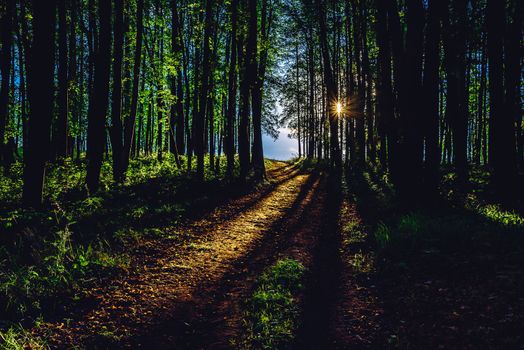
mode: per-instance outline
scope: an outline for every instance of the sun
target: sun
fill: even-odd
[[[339,102],[337,102],[336,105],[336,112],[339,116],[343,111],[343,108],[341,103]]]

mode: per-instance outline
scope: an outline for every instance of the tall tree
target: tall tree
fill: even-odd
[[[56,0],[50,0],[45,2],[38,0],[33,0],[33,40],[28,68],[29,88],[29,98],[31,111],[28,123],[28,141],[27,152],[24,156],[24,174],[23,201],[26,206],[35,207],[41,206],[45,176],[46,161],[48,160],[50,148],[50,132],[53,110],[54,92],[54,60],[55,44],[54,35],[56,20]]]
[[[467,136],[468,108],[466,78],[466,45],[465,28],[467,0],[451,0],[451,6],[446,6],[446,10],[444,20],[444,35],[445,61],[448,91],[447,92],[446,117],[451,126],[453,133],[453,157],[459,183],[465,184],[468,176],[467,151]]]
[[[236,109],[237,85],[237,49],[238,9],[238,0],[231,0],[231,21],[232,29],[230,43],[231,50],[228,83],[228,99],[227,112],[225,126],[225,134],[224,143],[227,160],[227,175],[230,179],[233,175],[234,163],[235,145],[234,138],[235,130],[234,132]]]
[[[140,72],[142,55],[143,35],[144,27],[143,23],[144,7],[144,0],[137,0],[137,7],[136,20],[137,22],[134,60],[133,73],[133,84],[131,100],[131,105],[129,115],[125,120],[124,125],[124,140],[122,156],[122,174],[125,175],[129,165],[129,159],[131,152],[131,148],[134,140],[135,132],[135,123],[137,115],[140,83]]]
[[[5,140],[6,128],[9,115],[9,103],[10,81],[12,65],[13,22],[15,7],[15,0],[6,0],[3,7],[4,8],[4,12],[1,16],[0,22],[1,34],[0,71],[2,78],[0,86],[0,164],[3,164],[5,172],[7,172],[9,165],[7,160],[10,158],[8,154],[10,151],[5,144]]]
[[[176,100],[171,110],[171,133],[175,133],[174,138],[171,143],[171,151],[176,157],[180,154],[185,154],[185,141],[184,136],[185,124],[185,120],[183,104],[184,100],[182,69],[183,65],[183,40],[177,4],[177,0],[172,0],[171,4],[172,14],[172,47],[174,58],[176,61],[176,75],[172,78],[171,87],[172,94],[176,96]]]
[[[328,43],[327,34],[326,13],[325,4],[320,0],[315,0],[316,8],[318,13],[319,33],[323,63],[324,77],[324,82],[326,86],[327,94],[327,100],[329,117],[330,133],[330,156],[332,166],[340,167],[342,160],[339,144],[338,133],[337,110],[337,103],[339,103],[338,94],[338,89],[335,82]]]
[[[391,55],[390,44],[388,38],[389,34],[388,27],[387,0],[377,0],[377,27],[376,32],[377,36],[379,72],[378,87],[377,96],[379,108],[380,119],[385,131],[386,141],[382,140],[382,147],[387,148],[387,166],[391,172],[394,163],[393,158],[397,141],[395,124],[394,101],[392,86],[391,65]]]
[[[439,79],[440,57],[440,33],[443,2],[438,0],[430,0],[428,14],[428,23],[426,29],[425,60],[424,69],[423,87],[424,99],[424,127],[426,167],[425,177],[426,187],[434,193],[437,189],[439,178],[440,153],[439,142],[439,87],[440,83]]]
[[[263,90],[266,72],[268,56],[269,39],[273,18],[273,7],[268,9],[268,0],[263,0],[262,2],[261,17],[261,46],[262,48],[259,55],[259,59],[256,77],[252,92],[253,116],[253,152],[252,160],[255,176],[256,179],[260,180],[265,178],[265,169],[262,136],[262,110]]]
[[[256,78],[257,67],[256,60],[257,38],[257,25],[258,21],[257,14],[257,0],[248,0],[244,10],[247,10],[247,30],[245,52],[242,57],[242,67],[240,87],[240,117],[238,129],[238,146],[240,166],[240,176],[243,180],[247,177],[250,167],[250,122],[249,118],[250,112],[250,93]],[[239,52],[243,48],[239,46]]]
[[[213,16],[214,0],[206,0],[204,42],[201,82],[200,98],[198,106],[199,110],[197,119],[193,121],[195,124],[194,140],[193,140],[195,151],[197,158],[197,179],[202,180],[204,179],[204,153],[205,149],[204,144],[204,128],[206,117],[207,105],[208,107],[207,101],[209,97],[209,76],[211,68],[211,35],[213,23]]]
[[[123,58],[124,52],[123,48],[124,40],[124,9],[125,5],[124,0],[114,0],[114,31],[113,54],[113,70],[112,68],[113,77],[111,115],[111,125],[109,131],[112,149],[113,173],[113,177],[115,181],[120,182],[123,180],[122,166],[123,138],[122,109],[122,76]]]
[[[69,103],[69,96],[68,91],[69,87],[68,72],[67,30],[67,15],[66,0],[58,0],[58,95],[57,99],[58,105],[58,116],[54,130],[53,136],[54,150],[54,157],[63,158],[68,155],[68,125]]]
[[[100,25],[100,29],[98,41],[99,43],[95,53],[95,68],[93,85],[94,93],[93,99],[89,107],[88,116],[88,125],[87,156],[88,162],[86,180],[87,187],[90,193],[96,193],[99,187],[100,174],[105,146],[106,136],[105,129],[109,100],[109,89],[111,58],[111,2],[104,0],[98,0],[98,14]]]

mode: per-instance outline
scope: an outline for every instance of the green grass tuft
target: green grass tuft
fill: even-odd
[[[287,349],[294,339],[297,327],[297,321],[299,312],[296,297],[303,287],[305,268],[300,262],[292,259],[284,259],[279,261],[264,272],[257,282],[257,287],[250,300],[247,315],[248,335],[242,348],[255,349]]]

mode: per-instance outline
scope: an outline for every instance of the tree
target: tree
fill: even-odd
[[[27,152],[24,156],[24,174],[23,201],[26,206],[33,207],[41,207],[43,190],[45,179],[45,169],[50,150],[50,131],[53,111],[54,91],[53,75],[54,71],[54,52],[55,44],[54,35],[56,20],[56,0],[45,1],[33,0],[33,40],[28,68],[29,98],[31,109],[28,125],[28,141]]]
[[[53,134],[54,152],[54,156],[63,159],[68,155],[68,125],[69,103],[69,96],[68,91],[69,87],[68,72],[67,32],[67,19],[66,0],[58,0],[58,56],[58,98],[58,116],[55,127],[55,131]]]
[[[144,0],[137,0],[137,8],[136,19],[137,23],[136,36],[134,60],[133,73],[133,84],[131,100],[131,104],[129,116],[125,119],[124,128],[124,139],[121,170],[125,177],[129,164],[129,159],[134,138],[135,130],[135,124],[138,106],[138,97],[140,81],[140,72],[142,55],[143,23]]]
[[[93,85],[94,95],[89,107],[88,116],[88,125],[87,156],[88,162],[86,180],[87,187],[90,193],[96,193],[99,187],[100,172],[102,164],[106,138],[105,131],[106,116],[108,108],[111,55],[111,1],[99,0],[98,5],[98,14],[100,23],[99,42],[95,52],[95,68]]]
[[[184,95],[182,78],[183,54],[183,41],[181,31],[181,27],[177,5],[177,0],[172,0],[171,6],[172,10],[172,48],[177,67],[176,70],[176,76],[172,78],[171,87],[172,94],[176,96],[176,100],[171,110],[171,133],[176,133],[173,137],[171,144],[171,151],[178,159],[178,154],[185,154],[185,142],[184,135],[185,123],[184,108],[183,110]]]
[[[232,29],[230,42],[231,44],[228,84],[228,97],[227,112],[225,126],[225,134],[224,143],[227,160],[227,177],[232,179],[234,166],[234,157],[235,151],[234,132],[236,109],[237,81],[237,45],[238,37],[237,39],[238,19],[238,0],[231,0],[231,21]]]
[[[318,13],[319,33],[320,39],[324,73],[324,81],[327,91],[327,101],[329,114],[330,134],[330,157],[332,166],[340,167],[342,159],[339,145],[337,115],[336,104],[339,103],[338,96],[338,89],[335,83],[329,49],[327,39],[327,30],[325,9],[325,5],[319,0],[315,0],[316,6]]]
[[[206,0],[204,39],[204,45],[201,80],[202,79],[200,94],[198,119],[194,120],[195,126],[194,140],[193,141],[197,158],[197,179],[204,180],[204,127],[206,116],[207,101],[209,93],[209,76],[211,68],[211,52],[210,41],[213,22],[213,10],[214,4],[213,0]]]
[[[0,20],[1,20],[0,26],[2,35],[1,36],[0,67],[0,71],[2,78],[0,86],[0,164],[4,165],[4,172],[8,172],[9,163],[8,159],[10,158],[9,153],[10,151],[7,146],[4,144],[9,111],[9,97],[11,70],[13,34],[13,19],[15,7],[15,0],[7,0],[4,6],[5,10]]]
[[[426,161],[425,184],[427,189],[434,193],[436,192],[439,180],[440,151],[439,142],[439,87],[440,49],[440,26],[442,14],[443,2],[436,0],[429,1],[428,20],[426,31],[425,58],[423,83],[424,103],[424,127],[425,147]]]
[[[263,148],[262,139],[262,108],[263,90],[268,58],[269,37],[273,19],[273,8],[268,10],[268,4],[267,0],[263,0],[262,5],[262,10],[261,14],[262,18],[261,23],[261,43],[262,49],[259,55],[259,61],[254,84],[252,91],[253,117],[253,150],[252,148],[253,157],[252,161],[256,180],[262,180],[265,176],[265,169]]]
[[[444,35],[445,63],[448,87],[446,110],[447,118],[453,131],[453,153],[458,182],[463,185],[467,182],[468,175],[467,152],[467,126],[468,116],[466,82],[466,67],[465,56],[466,48],[465,25],[467,0],[451,0],[452,9],[450,11],[450,6],[446,6],[444,21]]]
[[[391,52],[388,38],[389,34],[388,30],[387,7],[386,0],[377,0],[377,27],[376,31],[378,48],[379,75],[377,96],[381,123],[383,122],[385,142],[382,139],[384,149],[387,149],[387,166],[390,170],[394,165],[393,157],[395,153],[395,149],[397,142],[395,124],[394,103],[392,87],[391,64]]]
[[[115,0],[114,19],[114,32],[113,55],[113,81],[111,115],[111,125],[109,131],[112,149],[113,167],[113,177],[116,182],[122,182],[124,177],[122,166],[123,140],[122,107],[122,73],[124,34],[124,0]]]

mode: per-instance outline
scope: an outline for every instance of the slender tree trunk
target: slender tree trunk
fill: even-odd
[[[199,109],[197,117],[193,122],[195,126],[194,138],[193,142],[197,159],[197,179],[203,182],[204,176],[204,153],[205,149],[204,140],[205,125],[207,106],[207,100],[209,97],[209,76],[211,69],[211,52],[210,41],[213,23],[213,16],[214,0],[206,0],[204,39],[204,45],[202,65],[201,86],[200,92]]]
[[[96,193],[99,187],[100,172],[102,164],[105,145],[105,130],[106,116],[108,108],[111,55],[111,2],[104,0],[99,0],[98,7],[98,14],[100,23],[99,44],[95,60],[95,72],[93,85],[94,91],[94,97],[92,103],[89,107],[88,116],[88,142],[87,157],[88,161],[86,181],[87,187],[91,194]]]
[[[171,145],[171,151],[177,159],[179,154],[185,154],[185,142],[184,137],[185,121],[183,104],[184,98],[182,78],[183,54],[183,41],[181,31],[181,27],[177,5],[178,0],[172,0],[171,4],[172,10],[172,48],[174,57],[178,64],[177,65],[176,76],[172,78],[171,88],[172,94],[176,96],[176,100],[171,110],[171,128],[174,133]]]
[[[237,49],[238,5],[238,0],[231,0],[231,21],[232,25],[231,42],[231,52],[229,69],[228,90],[228,103],[225,127],[224,147],[227,160],[227,177],[231,179],[233,175],[235,146],[234,137],[234,131],[236,111],[237,79]]]
[[[446,9],[444,23],[444,37],[445,59],[448,86],[447,103],[447,118],[452,129],[453,147],[453,161],[457,174],[457,180],[460,185],[466,185],[468,175],[467,152],[467,129],[468,113],[467,100],[465,55],[466,49],[465,26],[465,20],[467,0],[452,0],[454,15],[453,17],[448,6]]]
[[[68,120],[69,108],[68,79],[68,65],[67,42],[67,23],[66,0],[59,0],[58,3],[58,56],[58,89],[58,117],[56,123],[55,132],[53,136],[54,150],[54,157],[63,159],[68,155]]]
[[[440,153],[438,135],[439,137],[439,95],[440,37],[440,27],[442,8],[442,1],[438,0],[430,0],[428,18],[428,25],[426,31],[425,64],[424,69],[423,91],[424,95],[424,125],[426,169],[425,184],[428,190],[432,192],[436,192],[439,181]]]
[[[136,38],[133,73],[133,87],[130,112],[129,117],[125,119],[124,126],[124,140],[122,158],[122,165],[121,167],[122,173],[125,177],[129,164],[129,159],[134,138],[135,128],[135,123],[137,115],[138,105],[138,96],[140,84],[140,75],[143,39],[143,22],[144,0],[137,0],[137,15],[136,13],[137,23]]]
[[[1,40],[2,44],[0,54],[0,70],[2,78],[0,86],[0,162],[4,167],[4,172],[7,173],[10,165],[8,161],[9,157],[8,153],[10,149],[4,143],[9,111],[9,100],[10,80],[12,65],[12,54],[13,32],[13,20],[15,8],[15,0],[6,0],[5,5],[5,12],[1,18]]]
[[[506,186],[513,186],[516,184],[517,168],[517,151],[516,125],[522,124],[523,117],[521,104],[522,60],[524,51],[522,47],[522,28],[524,5],[523,1],[511,2],[510,11],[510,16],[511,22],[508,26],[507,33],[504,43],[505,59],[505,104],[504,113],[506,120],[499,126],[504,132],[504,140],[505,158]]]
[[[324,75],[324,79],[327,91],[327,104],[329,116],[331,165],[338,168],[341,167],[342,160],[340,150],[338,136],[338,126],[336,108],[336,104],[338,101],[338,89],[335,82],[333,74],[333,70],[331,65],[330,54],[327,37],[327,31],[325,7],[321,0],[315,0],[316,6],[318,13],[319,26],[320,30],[319,32],[323,63]]]
[[[37,0],[33,0],[33,43],[28,67],[29,87],[29,96],[31,112],[28,122],[28,141],[27,152],[24,156],[24,170],[23,201],[26,206],[35,207],[41,206],[45,176],[45,166],[50,152],[50,132],[53,108],[54,90],[53,78],[54,68],[54,50],[55,46],[54,35],[56,19],[56,0],[51,0],[44,2]]]
[[[112,150],[113,178],[115,182],[119,182],[123,181],[122,164],[121,160],[123,149],[123,136],[122,113],[122,72],[124,33],[124,0],[114,0],[115,7],[113,55],[113,81],[111,117],[110,136]]]
[[[243,65],[242,69],[240,95],[241,102],[240,107],[240,117],[238,133],[238,140],[240,167],[240,175],[241,179],[245,179],[249,173],[250,165],[250,124],[249,120],[250,104],[250,92],[256,77],[257,68],[256,63],[257,21],[257,0],[247,0],[247,7],[248,28],[247,39],[247,43],[245,53],[243,59]]]
[[[367,22],[368,14],[366,6],[364,5],[362,18],[367,19],[361,21],[362,49],[362,73],[365,84],[365,102],[366,108],[365,116],[367,124],[367,140],[368,160],[374,164],[376,160],[376,144],[374,134],[374,114],[372,108],[372,78],[369,55],[367,35]]]
[[[262,108],[263,90],[267,65],[269,43],[268,42],[272,24],[273,16],[273,8],[268,10],[268,4],[267,0],[263,0],[262,3],[261,37],[262,49],[259,56],[259,63],[256,77],[252,93],[253,109],[253,157],[252,161],[256,180],[261,180],[266,177],[262,137]]]
[[[379,80],[377,95],[380,116],[381,122],[384,126],[386,141],[382,140],[383,144],[382,147],[387,146],[387,167],[391,172],[394,162],[393,157],[394,157],[397,140],[395,126],[394,103],[391,72],[391,58],[390,45],[388,40],[387,9],[386,0],[378,0],[377,25],[376,34],[377,32],[377,42],[379,50],[378,56],[379,68]]]

